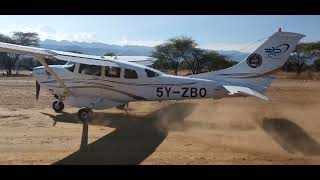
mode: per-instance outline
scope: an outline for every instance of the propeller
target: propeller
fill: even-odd
[[[37,101],[39,96],[40,90],[40,83],[39,85],[38,81],[36,81],[36,99]]]

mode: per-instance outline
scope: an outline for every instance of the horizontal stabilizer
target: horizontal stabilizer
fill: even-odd
[[[231,95],[236,95],[238,94],[254,96],[266,101],[270,100],[269,99],[268,97],[262,94],[247,87],[238,86],[234,86],[224,85],[222,86],[228,91],[229,91],[230,96]]]

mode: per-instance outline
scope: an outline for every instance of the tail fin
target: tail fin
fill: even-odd
[[[302,34],[293,33],[289,32],[279,32],[281,31],[275,33],[265,42],[249,56],[244,60],[237,64],[229,68],[225,69],[201,74],[193,75],[190,77],[198,78],[214,80],[220,82],[224,88],[228,90],[231,94],[235,94],[252,95],[258,97],[267,101],[267,97],[262,95],[269,86],[274,78],[269,75],[275,72],[280,69],[287,60],[289,58],[290,54],[295,48],[300,39],[306,36]]]
[[[254,78],[263,77],[273,73],[281,68],[288,58],[289,58],[290,54],[295,48],[300,39],[302,39],[306,35],[296,33],[286,32],[276,32],[265,42],[249,56],[245,59],[239,63],[229,68],[221,70],[205,73],[194,75],[190,77],[209,79],[215,79],[215,76],[221,76],[225,78]]]

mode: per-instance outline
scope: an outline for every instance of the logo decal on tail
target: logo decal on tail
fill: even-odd
[[[268,57],[272,58],[281,54],[282,53],[286,52],[289,48],[290,47],[289,44],[282,44],[276,47],[269,48],[265,48],[265,52],[268,53]]]
[[[246,61],[249,67],[254,68],[255,68],[259,67],[262,63],[262,59],[261,55],[254,53],[252,54],[248,57]]]

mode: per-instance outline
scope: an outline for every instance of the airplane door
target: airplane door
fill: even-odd
[[[74,75],[75,83],[74,85],[78,87],[74,88],[77,89],[78,93],[85,96],[97,97],[101,97],[101,89],[99,85],[100,82],[102,77],[102,67],[100,66],[83,64],[79,64]]]

